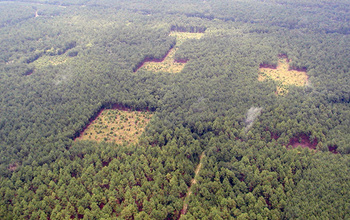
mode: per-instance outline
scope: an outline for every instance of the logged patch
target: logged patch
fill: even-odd
[[[57,65],[65,63],[68,59],[69,58],[65,55],[61,55],[57,56],[43,56],[38,59],[32,63],[38,68],[51,65],[53,66],[57,66]]]
[[[189,39],[199,39],[205,34],[201,33],[197,33],[179,32],[172,32],[168,35],[176,37],[176,45],[171,49],[168,52],[161,60],[150,60],[146,59],[141,63],[140,68],[137,68],[137,70],[141,68],[150,71],[159,72],[163,72],[176,73],[181,72],[184,67],[186,63],[186,61],[178,61],[174,59],[176,51],[177,51],[180,45],[184,42]]]
[[[189,39],[199,39],[205,34],[203,33],[198,33],[182,32],[178,32],[174,31],[169,34],[169,36],[173,36],[176,37],[176,46],[179,46],[184,42]]]
[[[260,65],[260,73],[258,77],[259,82],[260,81],[269,80],[273,80],[277,82],[278,84],[276,90],[276,94],[281,95],[287,94],[288,93],[288,89],[290,85],[300,86],[304,86],[307,84],[308,78],[308,77],[305,71],[294,70],[290,69],[289,62],[289,61],[285,56],[281,56],[276,67],[264,65]]]
[[[292,146],[292,148],[302,147],[303,148],[307,148],[311,149],[316,150],[316,145],[317,147],[318,142],[316,138],[312,140],[310,140],[310,137],[304,134],[300,134],[300,135],[294,137],[290,139],[289,144],[287,145]]]
[[[137,143],[138,139],[143,132],[146,126],[149,122],[152,116],[151,112],[130,111],[126,111],[114,109],[108,109],[102,111],[97,117],[81,134],[76,140],[90,140],[97,141],[114,142],[120,144],[127,143],[125,144]]]

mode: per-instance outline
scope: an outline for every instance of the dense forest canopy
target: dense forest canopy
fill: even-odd
[[[134,0],[1,0],[0,8],[0,219],[7,219],[279,219],[349,219],[350,156],[350,3],[345,0],[237,0],[233,1],[221,0],[138,1]],[[115,109],[116,105],[120,111],[145,112],[150,115],[133,141],[116,142],[106,138],[76,139],[93,120],[105,109]],[[288,61],[288,69],[306,73],[306,82],[288,84],[287,92],[277,96],[281,76],[277,74],[274,79],[258,80],[262,67],[277,68],[281,58]],[[178,72],[167,69],[139,68],[147,61],[160,62],[171,52],[174,59],[166,65],[183,64]],[[128,118],[123,118],[123,125],[116,121],[107,133],[115,136],[113,129],[127,130]],[[177,37],[191,33],[194,37],[182,41]]]

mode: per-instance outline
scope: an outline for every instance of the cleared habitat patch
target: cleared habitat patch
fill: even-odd
[[[12,163],[8,166],[8,170],[13,171],[17,170],[18,166],[19,168],[19,163]]]
[[[179,46],[184,42],[189,39],[199,39],[205,34],[203,33],[198,33],[182,32],[178,32],[174,31],[169,34],[169,36],[173,36],[176,37],[176,46]]]
[[[152,116],[151,112],[130,111],[126,111],[114,109],[106,109],[101,112],[97,117],[82,133],[76,140],[91,140],[101,142],[99,141],[114,142],[119,144],[128,143],[126,144],[136,143],[141,134],[143,133],[144,129],[149,122]]]
[[[268,79],[273,80],[277,82],[278,84],[276,93],[279,95],[283,95],[287,93],[288,93],[288,89],[290,85],[300,86],[304,86],[307,84],[308,78],[305,71],[291,70],[289,64],[288,59],[284,57],[280,57],[277,67],[273,68],[275,67],[265,66],[261,65],[259,69],[260,71],[258,78],[259,81],[270,80]]]
[[[300,134],[290,139],[288,146],[291,146],[293,148],[301,147],[304,148],[308,148],[314,150],[316,150],[316,147],[318,143],[317,139],[310,140],[310,137],[308,135],[304,134]]]
[[[63,55],[49,56],[46,55],[41,57],[32,63],[37,67],[39,68],[42,67],[52,65],[54,66],[65,63],[69,59],[64,53]]]
[[[159,72],[163,72],[176,73],[181,72],[185,65],[185,63],[181,62],[177,62],[174,60],[174,56],[176,52],[176,50],[178,49],[174,48],[172,49],[171,49],[163,60],[159,62],[154,61],[146,62],[145,62],[141,68],[142,68],[149,71]]]
[[[180,45],[184,42],[189,39],[199,39],[205,34],[203,33],[199,33],[179,32],[172,32],[168,35],[176,37],[176,45],[171,49],[169,51],[163,59],[159,61],[148,61],[143,63],[140,68],[150,71],[159,72],[163,72],[176,73],[181,72],[184,67],[186,63],[187,62],[181,62],[174,59],[176,51],[177,51]]]
[[[309,135],[304,133],[300,133],[290,138],[288,143],[284,143],[283,145],[289,149],[294,149],[299,147],[303,148],[307,148],[315,152],[320,150],[318,147],[319,142],[317,138],[316,137],[312,137]],[[332,145],[334,146],[328,146],[328,151],[334,154],[338,154],[339,153],[337,150],[338,146],[336,145]],[[277,141],[280,137],[280,136],[272,132],[270,132],[271,134],[271,138],[272,138]],[[268,131],[268,130],[269,129],[265,130]]]

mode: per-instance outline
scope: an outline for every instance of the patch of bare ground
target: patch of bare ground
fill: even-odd
[[[154,60],[146,62],[144,62],[141,68],[142,68],[149,71],[159,72],[163,72],[176,73],[181,72],[184,67],[186,63],[182,62],[177,62],[174,58],[177,48],[174,48],[170,49],[165,57],[165,58],[160,61],[156,61]]]
[[[301,134],[297,136],[290,139],[288,146],[292,146],[292,148],[296,148],[300,146],[300,147],[304,148],[308,148],[314,150],[316,150],[316,147],[318,143],[317,139],[310,141],[310,137],[305,134]]]
[[[42,56],[33,62],[34,65],[39,68],[42,67],[52,65],[52,66],[56,66],[67,62],[67,61],[72,58],[66,55],[67,54],[61,54],[63,55],[49,56],[46,55]]]
[[[120,144],[125,144],[137,143],[139,138],[143,132],[146,126],[151,119],[152,115],[149,111],[136,111],[116,109],[103,109],[94,119],[80,134],[81,135],[74,140],[91,140],[99,142],[103,141],[108,142],[114,142]]]
[[[8,168],[8,170],[13,171],[17,170],[17,169],[19,166],[19,164],[17,163],[11,163]]]
[[[193,179],[191,180],[191,184],[188,190],[184,199],[183,207],[180,213],[180,215],[178,219],[181,219],[181,216],[185,214],[186,214],[188,207],[189,198],[192,193],[192,186],[197,183],[196,179],[202,167],[202,160],[205,156],[204,152],[199,156],[200,161],[195,170],[195,175]]]
[[[172,32],[168,35],[171,36],[176,37],[176,45],[168,51],[168,53],[161,59],[146,59],[136,68],[135,72],[139,69],[144,69],[150,71],[159,72],[163,72],[176,73],[181,72],[185,65],[187,61],[188,60],[176,60],[174,59],[176,51],[177,51],[180,45],[184,42],[189,39],[199,39],[205,34],[203,33],[198,33],[178,32]]]
[[[278,95],[283,95],[288,93],[289,86],[291,85],[300,86],[304,86],[306,85],[308,81],[308,77],[305,70],[294,70],[290,68],[289,64],[289,60],[286,55],[281,55],[280,54],[279,59],[277,66],[261,64],[259,69],[260,73],[259,72],[258,79],[259,81],[270,80],[276,81],[278,85],[277,84],[276,93]]]
[[[303,148],[307,148],[315,152],[318,151],[317,148],[318,142],[317,138],[310,138],[310,136],[306,134],[302,133],[290,138],[288,145],[285,145],[286,147],[291,146],[292,150],[293,149],[300,147]],[[338,154],[337,149],[338,148],[335,144],[334,146],[328,146],[329,153],[330,152],[334,154]],[[279,136],[273,133],[271,133],[271,137],[276,140],[280,137]]]
[[[337,152],[337,150],[338,146],[334,145],[335,146],[328,146],[328,150],[332,153],[334,154],[338,154],[340,152]]]

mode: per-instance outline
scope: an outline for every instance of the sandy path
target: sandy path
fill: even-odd
[[[193,179],[191,180],[191,184],[186,195],[184,199],[184,202],[182,210],[181,209],[180,215],[178,219],[181,219],[181,216],[185,214],[186,214],[188,207],[188,199],[189,197],[192,193],[192,186],[197,183],[196,179],[202,167],[202,160],[205,156],[204,152],[199,156],[200,161],[195,170],[195,175]]]

